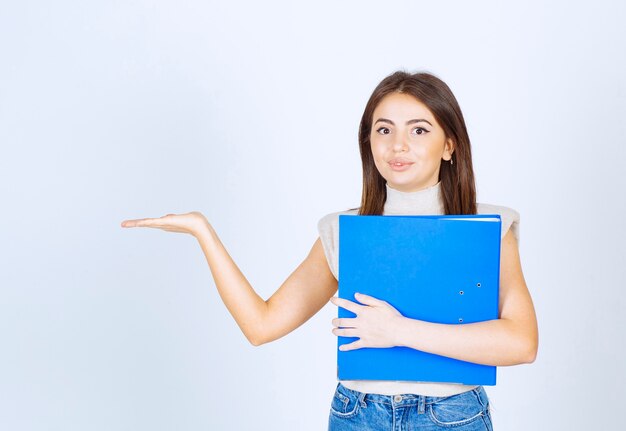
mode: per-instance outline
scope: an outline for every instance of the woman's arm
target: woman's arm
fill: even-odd
[[[325,305],[337,290],[337,281],[331,273],[319,238],[314,243],[308,255],[272,296],[266,302],[257,294],[230,256],[211,226],[207,225],[197,236],[213,276],[218,291],[225,305],[249,341],[256,346],[278,339],[292,331],[307,321]]]
[[[337,290],[338,283],[330,271],[319,237],[315,242],[308,255],[272,296],[266,301],[258,295],[230,256],[213,228],[202,214],[196,211],[184,214],[171,214],[158,218],[127,220],[122,222],[121,227],[151,227],[173,232],[186,233],[196,237],[204,253],[220,296],[229,311],[248,340],[255,346],[275,340],[289,333],[304,323],[325,305]]]
[[[523,276],[517,243],[513,234],[509,229],[503,240],[501,252],[501,262],[499,308],[499,319],[460,325],[450,324],[439,324],[404,318],[403,324],[399,326],[398,344],[433,353],[471,362],[489,365],[504,366],[535,362],[538,346],[538,328],[533,304]]]
[[[404,317],[386,302],[364,295],[358,299],[365,307],[340,298],[334,298],[332,302],[357,314],[355,319],[333,319],[333,325],[340,327],[348,327],[348,329],[333,329],[336,335],[361,337],[356,342],[341,346],[343,350],[372,346],[404,346],[461,360],[488,365],[503,366],[534,362],[538,348],[538,333],[536,317],[532,301],[523,276],[517,244],[513,233],[509,230],[503,239],[501,247],[501,262],[499,304],[499,319],[468,324],[439,324]]]

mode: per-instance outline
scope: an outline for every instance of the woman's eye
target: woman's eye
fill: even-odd
[[[417,135],[421,135],[429,132],[425,129],[420,127],[418,127],[413,130],[415,131]]]
[[[389,129],[385,127],[379,127],[381,128],[377,129],[377,132],[383,134],[389,134]],[[386,131],[386,133],[381,133],[381,131]]]

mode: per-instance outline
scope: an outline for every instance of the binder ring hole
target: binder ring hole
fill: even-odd
[[[481,287],[481,283],[479,283],[481,282],[477,283],[477,287]]]
[[[463,318],[460,318],[458,319],[460,324],[461,323],[463,322]]]
[[[459,293],[461,295],[465,294],[463,293],[465,292],[461,290]]]

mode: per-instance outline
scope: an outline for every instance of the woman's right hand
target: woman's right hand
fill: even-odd
[[[162,229],[166,231],[191,234],[195,237],[203,230],[211,227],[208,221],[204,215],[196,210],[185,214],[170,214],[157,218],[149,218],[125,220],[121,223],[121,227],[146,227]]]

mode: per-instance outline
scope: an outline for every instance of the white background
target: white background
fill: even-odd
[[[525,277],[536,307],[540,331],[540,349],[534,364],[499,368],[497,387],[487,386],[496,430],[558,429],[563,430],[609,429],[620,419],[625,385],[624,358],[624,192],[626,88],[626,8],[623,2],[469,2],[262,2],[156,1],[58,2],[2,1],[0,15],[0,429],[13,430],[325,430],[336,379],[336,337],[330,332],[337,307],[331,304],[287,337],[257,348],[249,344],[222,303],[200,247],[194,237],[157,230],[120,228],[122,220],[198,210],[207,216],[237,264],[260,295],[267,299],[306,256],[317,236],[316,223],[324,214],[359,206],[362,176],[357,141],[358,123],[368,97],[381,79],[397,69],[433,72],[451,86],[464,112],[472,143],[479,202],[510,206],[520,212],[520,250]]]

